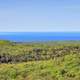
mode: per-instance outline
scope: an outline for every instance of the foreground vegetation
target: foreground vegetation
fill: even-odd
[[[1,40],[0,43],[0,80],[80,80],[80,42],[78,41],[62,41],[46,42],[38,42],[34,43],[36,42],[28,43],[18,43],[14,42],[6,41]]]

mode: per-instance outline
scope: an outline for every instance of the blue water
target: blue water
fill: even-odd
[[[26,42],[31,41],[46,41],[59,40],[80,40],[80,32],[0,32],[0,40],[6,40],[17,41],[21,42],[26,41]]]

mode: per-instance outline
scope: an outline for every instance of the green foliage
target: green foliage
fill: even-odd
[[[36,43],[20,43],[1,41],[0,44],[0,64],[1,62],[0,67],[0,80],[80,80],[80,42],[78,41],[62,42],[63,41],[59,42],[52,42]]]
[[[0,80],[3,79],[1,80],[6,80],[4,79],[9,80],[47,80],[45,79],[50,80],[80,80],[80,55],[72,54],[74,55],[65,55],[65,56],[61,58],[57,58],[53,60],[41,61],[36,61],[26,62],[14,64],[1,64],[0,67]]]
[[[3,63],[8,63],[23,62],[30,61],[34,61],[38,60],[38,61],[42,60],[46,60],[53,59],[56,57],[61,57],[65,55],[72,54],[79,54],[80,52],[80,43],[78,42],[73,43],[75,42],[51,42],[37,43],[21,43],[6,41],[2,41],[1,39],[0,44],[0,62]],[[2,45],[3,44],[5,45]]]
[[[7,40],[0,40],[0,45],[4,45],[12,43],[11,42]]]

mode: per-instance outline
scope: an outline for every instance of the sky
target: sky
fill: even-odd
[[[0,32],[60,32],[60,31],[64,32],[68,31],[66,32],[78,31],[79,33],[80,29],[80,0],[0,0]]]

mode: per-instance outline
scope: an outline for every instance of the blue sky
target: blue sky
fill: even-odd
[[[31,31],[29,32],[36,32],[40,31],[39,32],[43,31],[44,32],[49,31],[53,32],[60,31],[58,32],[63,31],[80,31],[80,0],[0,0],[0,32],[18,32],[16,31],[21,32],[19,31],[24,32],[26,31],[27,32]]]

